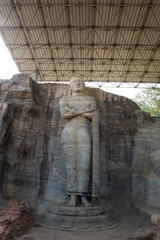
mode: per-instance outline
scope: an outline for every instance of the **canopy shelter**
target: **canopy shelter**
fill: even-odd
[[[156,84],[160,83],[160,0],[0,0],[0,32],[16,63],[21,73],[26,73],[30,74],[32,78],[41,81],[66,82],[74,75],[79,75],[84,77],[85,81],[89,82],[91,81],[100,83],[109,82],[116,82],[121,84],[126,82],[138,84],[143,83],[152,83]]]

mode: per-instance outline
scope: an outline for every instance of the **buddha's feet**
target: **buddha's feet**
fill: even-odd
[[[76,195],[72,194],[70,196],[70,200],[68,201],[67,206],[75,207],[76,205]]]
[[[86,196],[82,196],[81,199],[82,204],[86,207],[93,207],[93,205],[88,201]]]

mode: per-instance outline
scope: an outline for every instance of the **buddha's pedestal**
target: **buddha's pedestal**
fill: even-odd
[[[40,203],[38,207],[38,211],[39,213],[35,216],[37,220],[37,222],[41,224],[45,224],[49,225],[54,228],[58,229],[71,230],[81,230],[79,229],[88,230],[96,230],[111,229],[118,226],[116,225],[118,225],[115,221],[115,215],[112,209],[111,208],[107,208],[103,206],[93,207],[84,207],[82,206],[72,207],[64,205],[59,206],[51,205],[53,204]]]

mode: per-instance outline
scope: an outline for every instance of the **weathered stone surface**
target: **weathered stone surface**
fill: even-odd
[[[153,224],[157,226],[160,226],[160,215],[152,215],[151,218]]]
[[[134,140],[133,155],[135,156],[139,155],[137,158],[133,157],[132,166],[134,166],[133,170],[132,179],[132,198],[136,200],[140,200],[145,204],[151,205],[156,207],[160,207],[159,196],[160,198],[160,177],[154,173],[159,172],[158,164],[156,167],[156,171],[154,166],[155,164],[155,153],[157,153],[159,144],[160,137],[159,133],[160,129],[160,118],[152,118],[146,114],[138,123],[136,131],[133,140]],[[136,169],[135,167],[136,164]]]
[[[151,164],[153,172],[159,176],[160,176],[160,150],[159,149],[155,151],[153,151],[153,153],[151,155]]]
[[[0,147],[1,175],[1,190],[4,197],[16,197],[26,201],[36,212],[38,201],[42,202],[63,203],[65,199],[66,173],[64,161],[61,156],[61,147],[60,140],[63,123],[59,109],[59,100],[65,93],[68,85],[60,84],[39,84],[34,81],[27,75],[17,75],[8,81],[0,81],[0,88],[1,111],[0,116]],[[110,199],[119,196],[119,199],[135,199],[148,204],[153,204],[160,208],[159,196],[160,194],[160,178],[152,171],[152,153],[159,149],[160,135],[160,120],[157,118],[151,118],[148,114],[141,111],[137,105],[127,98],[104,92],[98,89],[94,89],[86,88],[86,94],[95,97],[98,103],[100,114],[100,182],[100,199]]]

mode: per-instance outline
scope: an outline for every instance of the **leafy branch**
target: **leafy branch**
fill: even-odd
[[[132,100],[139,105],[140,108],[145,111],[150,113],[152,117],[153,116],[156,117],[160,117],[160,88],[154,88],[156,89],[149,88],[144,90],[143,89],[142,93],[138,93]]]

